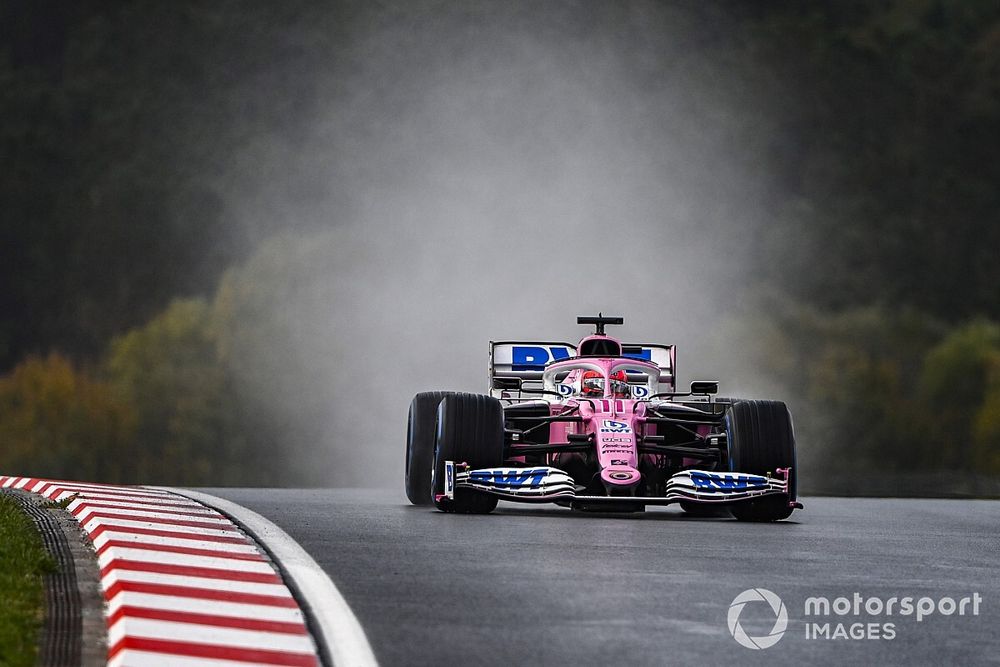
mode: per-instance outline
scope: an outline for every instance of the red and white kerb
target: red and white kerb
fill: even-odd
[[[23,489],[57,502],[70,499],[67,507],[93,542],[97,555],[106,605],[109,667],[133,666],[218,666],[245,667],[249,664],[318,667],[316,646],[307,630],[302,611],[267,556],[233,522],[215,510],[180,495],[154,489],[0,476],[0,487]]]

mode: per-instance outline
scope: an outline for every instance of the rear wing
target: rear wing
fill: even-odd
[[[510,341],[490,342],[490,356],[489,371],[490,387],[493,387],[493,378],[518,378],[524,381],[541,381],[545,365],[552,361],[566,359],[577,355],[576,345],[560,342]]]
[[[660,385],[669,385],[668,391],[673,391],[676,378],[676,349],[674,345],[622,343],[623,356],[649,361],[660,369],[659,381]]]
[[[494,389],[494,378],[516,378],[524,382],[540,382],[546,365],[552,361],[566,359],[577,356],[577,349],[575,345],[562,342],[514,341],[490,341],[489,366],[489,385],[491,394],[498,397],[502,390]],[[661,385],[667,385],[666,391],[674,391],[676,376],[676,351],[674,345],[642,344],[622,343],[623,356],[653,362],[660,370],[659,381]],[[531,388],[525,387],[524,391],[531,393]]]

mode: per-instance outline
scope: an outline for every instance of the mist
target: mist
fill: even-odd
[[[720,378],[725,395],[754,389],[755,377],[722,325],[753,283],[753,239],[762,224],[765,181],[740,143],[766,115],[767,101],[754,98],[736,63],[726,61],[726,21],[695,6],[637,3],[606,5],[571,3],[366,4],[337,26],[346,40],[326,67],[292,74],[311,81],[310,112],[296,115],[295,141],[269,136],[248,138],[217,183],[230,214],[265,229],[282,220],[289,228],[264,247],[285,257],[295,288],[273,302],[267,316],[283,326],[251,333],[247,353],[270,358],[275,368],[301,369],[290,381],[258,385],[260,403],[290,429],[282,450],[311,484],[400,486],[407,406],[415,392],[433,390],[487,391],[487,342],[492,339],[576,340],[588,331],[574,323],[576,315],[621,315],[626,325],[612,332],[630,341],[678,344],[680,382]],[[308,40],[318,28],[302,25],[282,41]],[[699,57],[687,55],[694,40]]]
[[[0,183],[0,315],[0,435],[20,445],[2,451],[3,469],[39,476],[73,476],[122,484],[399,486],[406,407],[414,392],[433,389],[485,390],[489,339],[578,339],[577,314],[624,316],[623,339],[677,344],[680,383],[717,378],[723,396],[784,400],[795,416],[799,473],[809,493],[914,492],[909,474],[924,477],[919,493],[992,495],[1000,469],[998,270],[998,163],[990,152],[1000,124],[996,3],[783,3],[376,0],[221,0],[215,3],[9,3],[0,22],[3,144],[10,168]]]

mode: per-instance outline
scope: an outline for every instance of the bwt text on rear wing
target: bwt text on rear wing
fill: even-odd
[[[566,359],[577,356],[577,346],[563,342],[529,341],[490,341],[489,362],[489,384],[492,395],[499,397],[495,379],[500,378],[518,379],[522,382],[541,382],[546,363]],[[660,369],[659,382],[663,386],[663,391],[674,391],[676,374],[676,353],[674,345],[642,344],[622,343],[623,356],[645,360],[653,363]],[[531,393],[531,387],[524,387],[523,391]]]

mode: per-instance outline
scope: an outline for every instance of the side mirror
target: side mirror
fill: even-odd
[[[521,378],[511,377],[494,377],[492,381],[492,388],[499,390],[507,390],[520,391],[522,387],[522,382]]]
[[[690,390],[692,394],[696,394],[713,395],[718,393],[719,385],[718,381],[693,381],[690,386]]]

